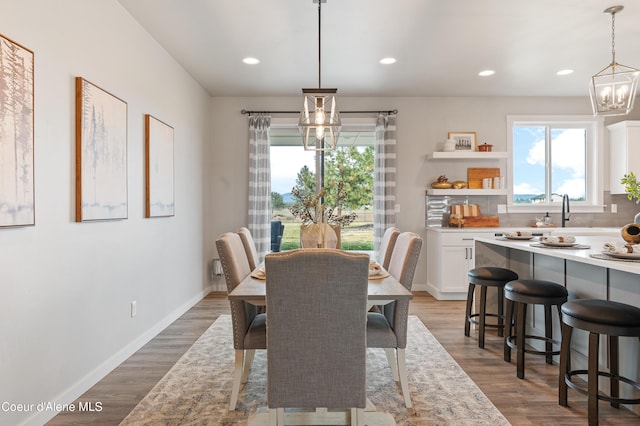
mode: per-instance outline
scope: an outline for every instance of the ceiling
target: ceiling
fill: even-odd
[[[587,96],[590,77],[611,63],[611,15],[602,12],[609,6],[624,5],[625,9],[616,16],[616,61],[640,69],[640,1],[631,0],[329,0],[322,7],[322,88],[338,88],[339,96]],[[310,0],[117,0],[212,96],[295,96],[301,94],[301,88],[318,88],[318,7]],[[249,66],[241,61],[248,55],[260,59],[260,64]],[[394,65],[381,65],[378,60],[390,56],[398,59]],[[478,77],[477,72],[491,68],[497,72],[491,77]],[[575,70],[573,74],[558,77],[555,72],[567,68]]]

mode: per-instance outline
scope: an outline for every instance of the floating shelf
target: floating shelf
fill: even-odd
[[[427,195],[459,195],[463,196],[472,195],[508,195],[508,189],[446,189],[441,189],[429,188],[425,191]]]
[[[502,159],[507,158],[508,154],[507,152],[472,152],[464,151],[442,152],[437,151],[427,155],[427,159],[456,159],[489,160]]]

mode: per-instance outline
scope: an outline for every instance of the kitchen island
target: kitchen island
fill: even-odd
[[[479,237],[475,239],[476,266],[497,266],[509,268],[517,273],[521,279],[540,279],[558,283],[566,287],[569,292],[569,299],[595,298],[616,301],[640,307],[640,262],[598,259],[590,256],[602,254],[602,248],[605,242],[623,242],[620,236],[604,236],[571,234],[576,236],[576,241],[580,246],[590,246],[583,249],[538,247],[537,241],[509,240],[499,237]],[[620,342],[620,373],[636,381],[640,379],[640,345],[637,338],[621,337]],[[588,335],[585,331],[575,331],[572,343],[572,363],[578,368],[586,368],[587,341]],[[528,326],[537,334],[544,334],[544,315],[541,307],[536,305],[536,309],[530,309],[531,313],[527,321]],[[605,369],[608,362],[606,338],[601,337],[601,348],[600,359],[601,369]],[[560,338],[559,322],[556,317],[553,334],[556,339]],[[628,396],[632,395],[627,387],[623,385],[621,394]],[[600,380],[600,386],[603,391],[609,383],[605,380]],[[629,406],[636,414],[640,414],[640,406]]]

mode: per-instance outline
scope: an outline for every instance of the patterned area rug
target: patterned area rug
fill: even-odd
[[[222,315],[194,344],[165,376],[134,409],[120,425],[246,425],[250,415],[254,414],[259,407],[266,407],[266,351],[257,351],[248,381],[241,390],[236,412],[227,411],[231,388],[234,356],[230,315]],[[383,349],[369,349],[367,359],[367,391],[369,399],[378,407],[392,414],[398,425],[414,425],[418,426],[437,425],[509,425],[509,423],[433,336],[417,317],[411,316],[409,320],[409,344],[406,351],[409,385],[414,408],[406,410],[398,386],[394,383]]]

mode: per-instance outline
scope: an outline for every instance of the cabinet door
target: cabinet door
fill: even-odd
[[[473,266],[473,261],[472,256],[473,248],[469,247],[461,247],[443,246],[441,253],[442,259],[441,292],[467,292],[468,288],[468,272]]]

